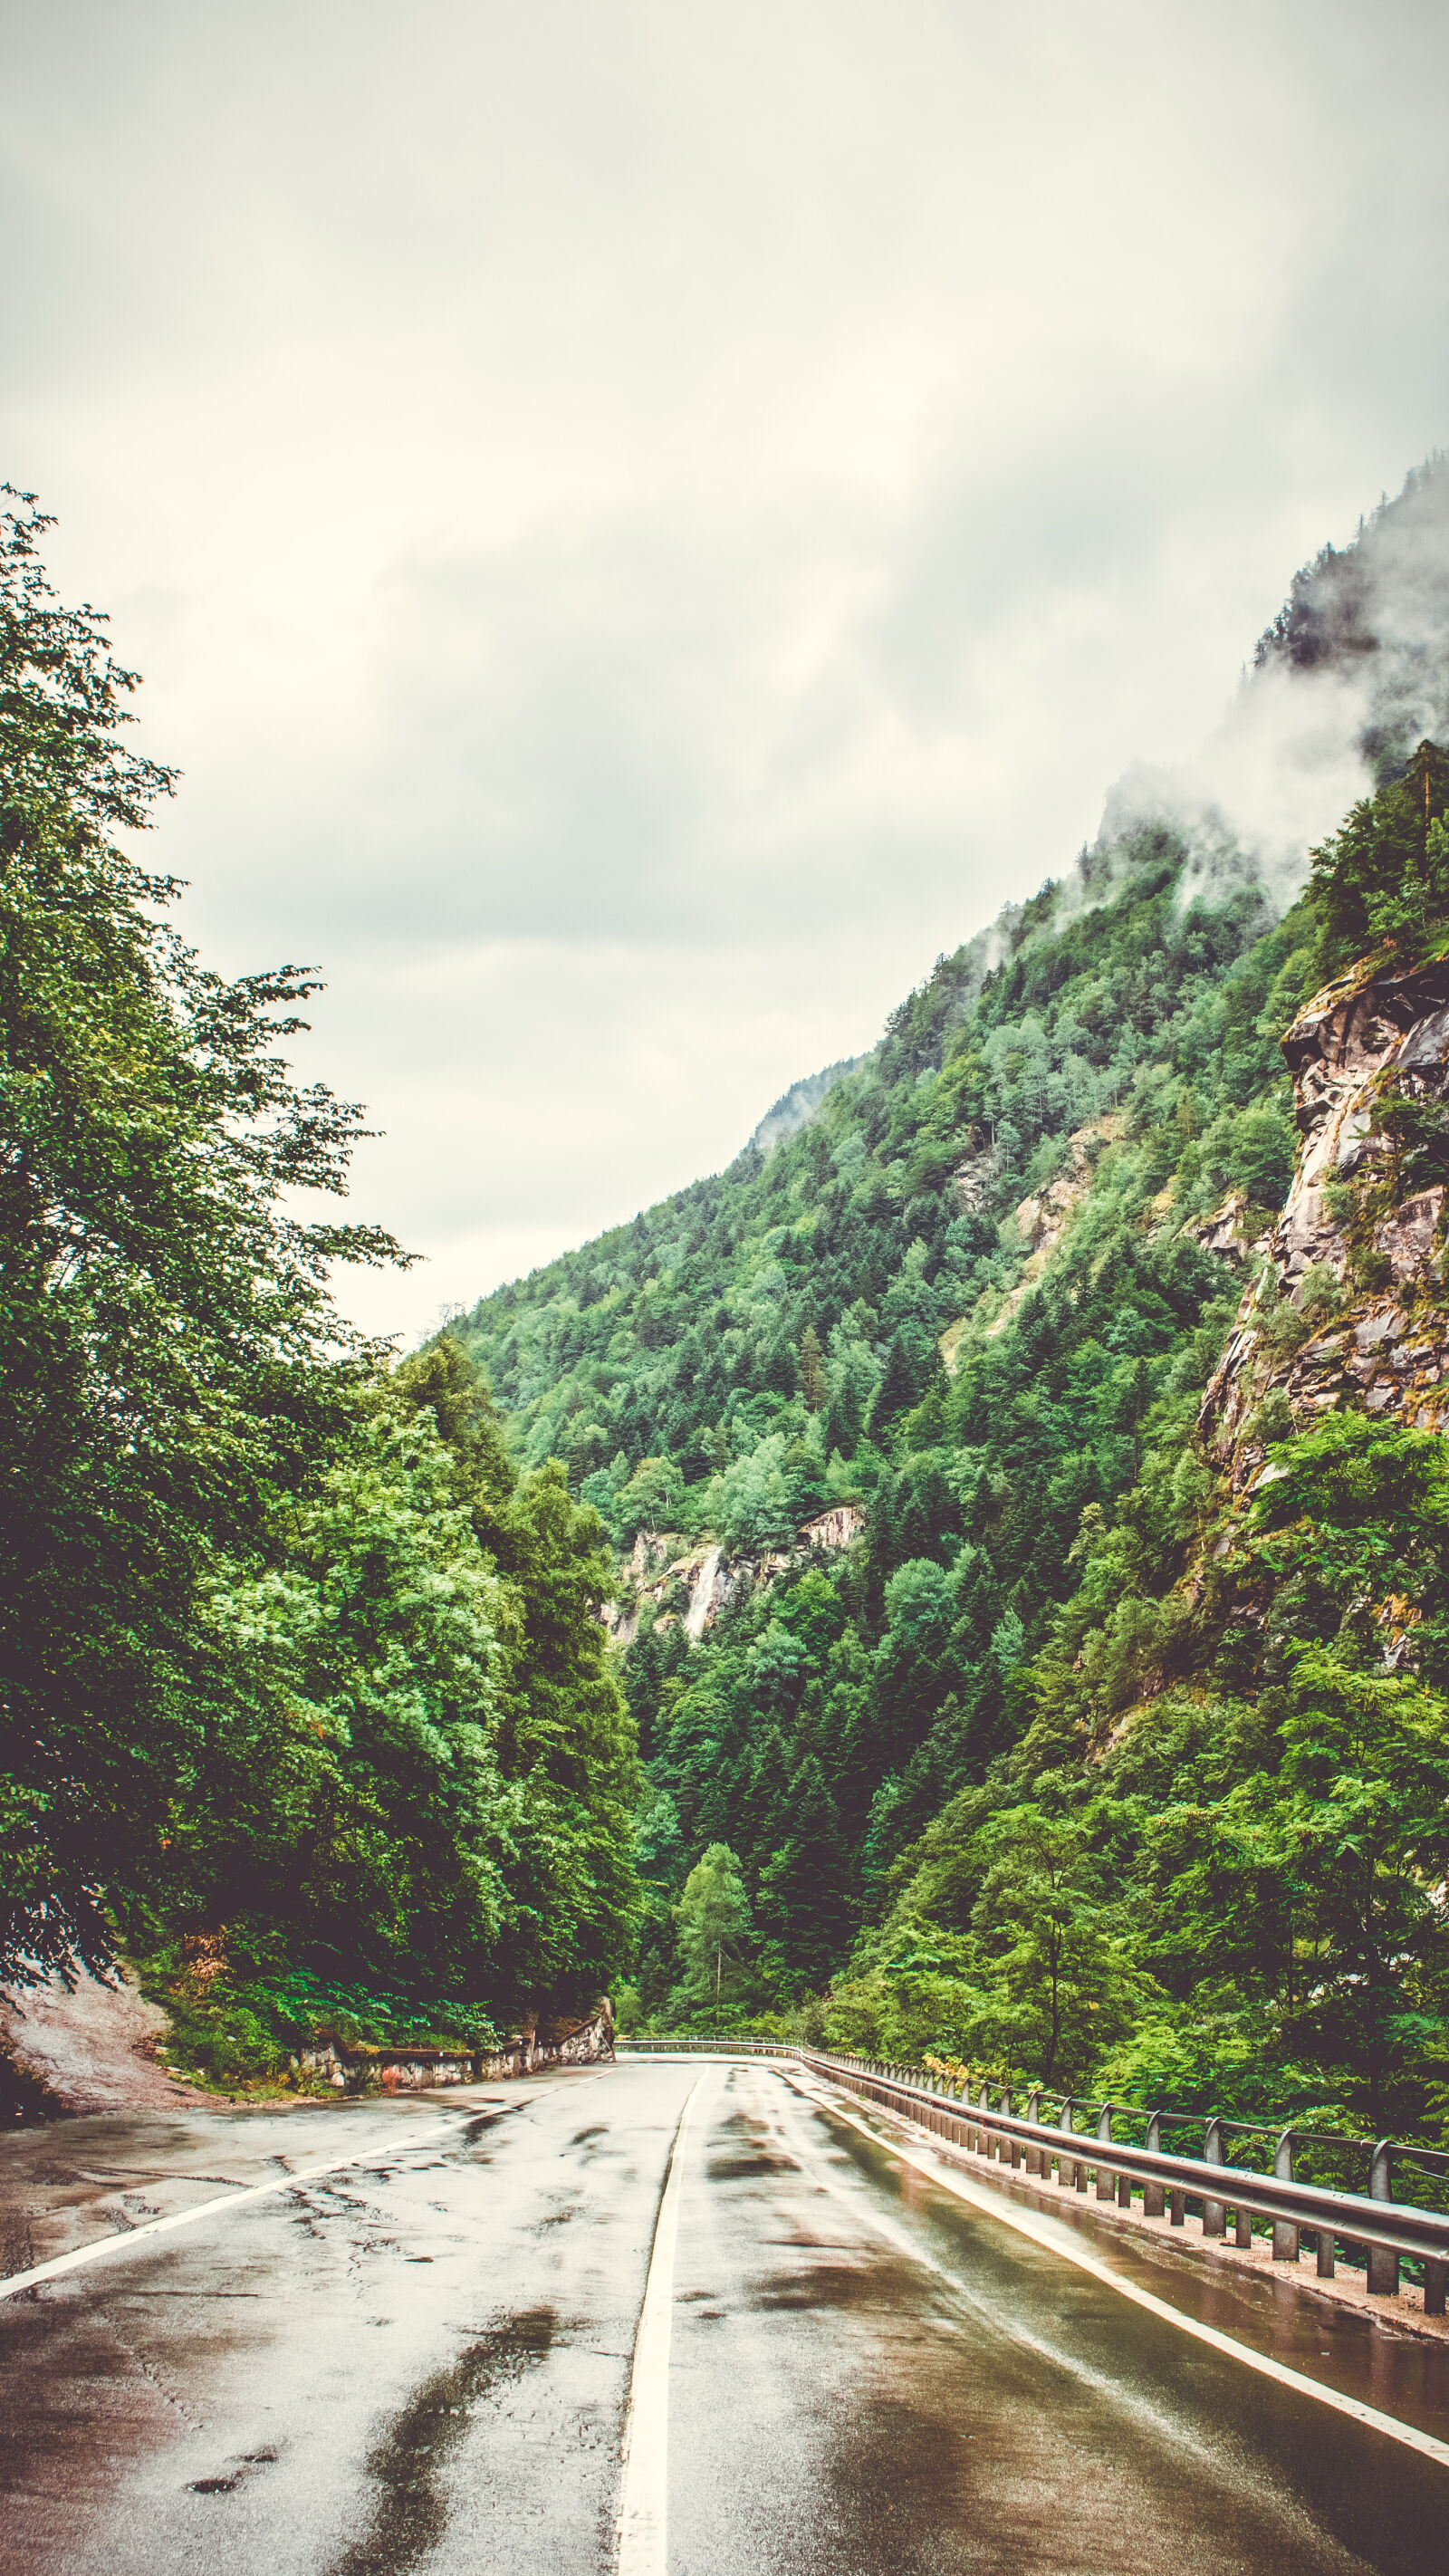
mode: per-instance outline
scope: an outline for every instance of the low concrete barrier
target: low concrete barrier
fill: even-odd
[[[608,2062],[615,2054],[612,2008],[604,1998],[593,2015],[584,2020],[539,2022],[510,2037],[497,2052],[471,2051],[454,2047],[391,2048],[326,2038],[297,2053],[294,2063],[302,2075],[348,2093],[426,2091],[453,2085],[512,2080],[558,2065]]]

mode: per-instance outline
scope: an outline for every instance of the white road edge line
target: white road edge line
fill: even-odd
[[[1188,2315],[1129,2280],[1078,2244],[1066,2242],[1055,2228],[1012,2205],[986,2187],[974,2183],[934,2155],[881,2135],[843,2106],[838,2099],[787,2073],[785,2080],[874,2143],[974,2207],[1069,2262],[1174,2328],[1253,2370],[1445,2466],[1449,2466],[1449,2445],[1315,2380]]]
[[[477,2106],[463,2106],[413,2132],[395,2149],[378,2142],[355,2154],[314,2163],[277,2179],[250,2186],[114,2234],[20,2272],[0,2278],[0,2297],[14,2294],[33,2285],[128,2250],[159,2235],[192,2225],[219,2213],[287,2191],[303,2183],[374,2161],[381,2154],[400,2154],[448,2129],[456,2133],[461,2119],[476,2115]],[[537,2096],[528,2094],[498,2107],[509,2111],[523,2107]]]
[[[687,2097],[675,2133],[657,2219],[635,2345],[622,2448],[622,2471],[618,2525],[617,2576],[667,2576],[668,2406],[674,2270],[685,2141],[694,2106],[711,2070],[705,2069]]]

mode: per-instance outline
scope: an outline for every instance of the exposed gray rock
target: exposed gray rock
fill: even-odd
[[[1410,1098],[1449,1098],[1449,959],[1439,958],[1412,970],[1359,968],[1317,993],[1282,1041],[1294,1079],[1297,1122],[1302,1142],[1298,1169],[1282,1216],[1266,1243],[1266,1265],[1245,1294],[1235,1330],[1204,1397],[1198,1424],[1210,1456],[1246,1491],[1263,1465],[1263,1445],[1254,1435],[1253,1418],[1269,1393],[1285,1393],[1296,1421],[1305,1423],[1351,1394],[1374,1416],[1397,1411],[1426,1429],[1449,1424],[1449,1406],[1439,1395],[1449,1357],[1449,1320],[1442,1281],[1447,1193],[1436,1186],[1401,1201],[1371,1225],[1371,1245],[1387,1275],[1371,1290],[1357,1284],[1348,1232],[1329,1204],[1331,1184],[1392,1185],[1392,1143],[1373,1123],[1374,1110],[1388,1084]],[[1332,1271],[1347,1312],[1326,1320],[1294,1351],[1265,1331],[1269,1310],[1285,1294],[1301,1309],[1309,1270]]]
[[[1249,1203],[1244,1192],[1234,1191],[1229,1194],[1220,1207],[1207,1216],[1185,1223],[1183,1232],[1197,1241],[1202,1248],[1240,1265],[1246,1259],[1249,1245],[1247,1210]]]
[[[991,1199],[1001,1159],[991,1147],[970,1150],[955,1167],[952,1178],[959,1206],[963,1212],[982,1213]]]
[[[0,2051],[11,2057],[21,2076],[30,2078],[49,2104],[75,2114],[196,2107],[226,2098],[182,2083],[168,2071],[167,2013],[141,1996],[133,1973],[121,1967],[109,1984],[82,1973],[72,1988],[54,1973],[32,1987],[0,1993]]]
[[[601,1617],[612,1638],[626,1646],[633,1642],[646,1603],[656,1605],[655,1627],[666,1626],[680,1616],[686,1631],[696,1641],[713,1625],[728,1601],[778,1577],[804,1551],[838,1552],[848,1547],[865,1522],[865,1511],[856,1503],[834,1506],[800,1527],[793,1548],[730,1556],[714,1542],[670,1560],[656,1576],[654,1569],[667,1554],[667,1544],[654,1534],[640,1534],[626,1570],[630,1587],[623,1600],[605,1607]],[[674,1593],[676,1605],[661,1612],[658,1607]],[[677,1586],[686,1595],[684,1608],[679,1610]]]

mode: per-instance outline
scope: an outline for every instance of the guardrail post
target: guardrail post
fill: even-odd
[[[1275,2219],[1272,2231],[1272,2259],[1276,2262],[1297,2262],[1300,2254],[1300,2232],[1297,2224]],[[1293,2131],[1286,2128],[1279,2136],[1275,2145],[1273,2170],[1275,2179],[1293,2181]]]
[[[1011,2170],[1018,2170],[1021,2158],[1021,2142],[1013,2136],[1003,2141],[1003,2152]],[[1002,2115],[1010,2118],[1012,2111],[1012,2095],[1009,2087],[1003,2088],[1001,2106]]]
[[[1164,2215],[1165,2193],[1163,2184],[1144,2178],[1143,2187],[1143,2213],[1145,2217],[1161,2219]],[[1148,2117],[1144,2144],[1147,2152],[1158,2153],[1161,2149],[1161,2114],[1154,2110]]]
[[[1127,2173],[1121,2173],[1116,2178],[1115,2193],[1117,2204],[1120,2208],[1130,2211],[1132,2204],[1132,2190],[1133,2178]]]
[[[1096,2169],[1096,2196],[1099,2203],[1115,2199],[1115,2177],[1099,2165]],[[1104,2104],[1099,2115],[1096,2134],[1099,2140],[1106,2142],[1111,2141],[1111,2105]]]
[[[1203,2155],[1207,2163],[1220,2166],[1225,2163],[1225,2155],[1222,2116],[1214,2114],[1207,2122]],[[1223,2237],[1226,2225],[1226,2205],[1222,2200],[1204,2198],[1202,2230],[1205,2238]]]
[[[1059,2187],[1073,2187],[1076,2166],[1073,2159],[1059,2154],[1057,2161],[1057,2179]],[[1070,2136],[1073,2131],[1073,2098],[1069,2095],[1063,2098],[1058,2127]]]
[[[1042,2173],[1042,2149],[1036,2143],[1028,2143],[1025,2154],[1025,2168],[1029,2176],[1040,2178]],[[1026,2118],[1035,2126],[1040,2126],[1041,2089],[1037,2086],[1029,2093],[1026,2106]]]
[[[1424,2315],[1429,2316],[1444,2316],[1446,2312],[1446,2285],[1449,2281],[1449,2263],[1424,2259]]]
[[[1387,2249],[1370,2246],[1368,2250],[1368,2289],[1373,2295],[1396,2296],[1400,2286],[1400,2256]],[[1392,2201],[1392,2142],[1384,2138],[1375,2145],[1370,2167],[1369,2198],[1383,2202]]]
[[[1078,2158],[1073,2161],[1071,2172],[1072,2186],[1077,2191],[1085,2193],[1088,2187],[1088,2169],[1085,2162]],[[1067,2116],[1068,2126],[1072,2127],[1074,2103],[1069,2099]]]

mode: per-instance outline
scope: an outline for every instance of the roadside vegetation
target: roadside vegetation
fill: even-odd
[[[133,676],[114,661],[102,617],[57,601],[40,558],[46,520],[13,491],[0,521],[0,1603],[0,1983],[106,1966],[123,1947],[174,2010],[179,2057],[217,2083],[272,2077],[318,2028],[467,2037],[513,2026],[524,2008],[587,2009],[633,1951],[638,1900],[630,1847],[637,1774],[632,1725],[591,1606],[610,1578],[597,1518],[548,1462],[519,1471],[476,1369],[450,1344],[403,1362],[349,1329],[330,1291],[337,1267],[403,1258],[382,1228],[294,1211],[343,1197],[362,1112],[292,1078],[284,1053],[314,982],[292,966],[226,983],[198,960],[173,927],[178,887],[133,855],[174,777],[128,747]]]

